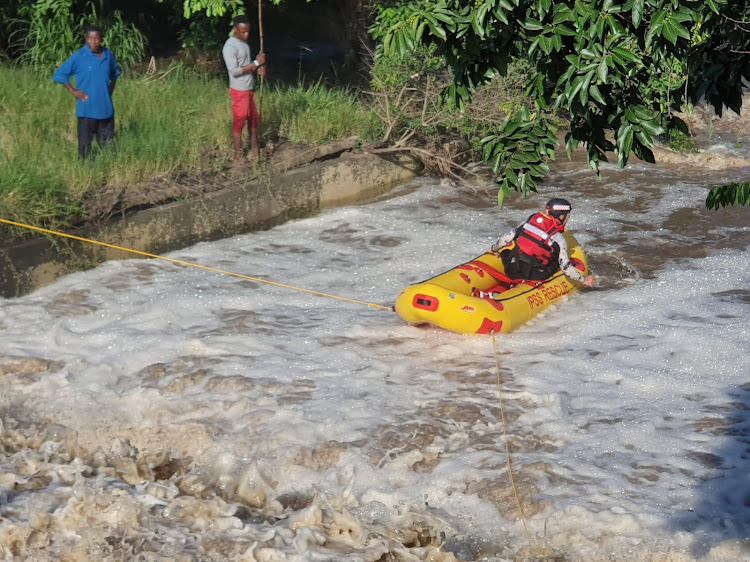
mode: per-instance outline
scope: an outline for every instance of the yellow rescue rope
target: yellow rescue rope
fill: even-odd
[[[347,298],[331,294],[325,293],[249,276],[229,271],[172,258],[140,251],[73,235],[0,218],[0,223],[3,223],[44,233],[76,240],[101,246],[136,254],[147,257],[159,259],[187,266],[194,267],[214,272],[272,285],[300,291],[312,294],[364,305],[371,307],[387,310],[392,310],[390,306],[385,306],[374,303]]]
[[[47,234],[58,236],[127,252],[151,258],[159,259],[170,262],[249,280],[300,291],[312,294],[364,305],[387,310],[392,310],[392,308],[374,303],[348,298],[258,278],[190,262],[149,253],[73,235],[0,218],[0,222],[20,228],[24,228]],[[502,387],[496,338],[496,333],[491,331],[496,369],[500,409],[504,435],[507,463],[510,478],[513,488],[518,508],[529,545],[531,547],[531,539],[512,469],[506,420],[502,395]]]
[[[496,368],[497,379],[501,417],[503,428],[506,453],[507,463],[510,478],[513,488],[518,508],[530,548],[532,545],[530,535],[525,518],[525,516],[514,477],[511,464],[511,459],[509,447],[509,440],[502,396],[502,388],[500,371],[495,332],[491,331]]]

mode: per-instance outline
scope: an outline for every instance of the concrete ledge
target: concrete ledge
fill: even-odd
[[[309,216],[326,207],[348,204],[374,197],[414,178],[421,170],[418,162],[404,155],[388,159],[369,154],[346,154],[339,158],[313,164],[277,175],[266,180],[256,180],[241,187],[216,191],[200,197],[179,201],[133,213],[122,219],[68,233],[73,235],[152,254],[160,254],[186,247],[201,241],[218,239],[250,231],[265,229],[290,219]],[[7,298],[26,294],[68,273],[90,268],[110,259],[138,258],[138,254],[60,237],[10,241],[0,247],[0,295]]]

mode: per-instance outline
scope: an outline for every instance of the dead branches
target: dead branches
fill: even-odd
[[[411,76],[408,83],[397,86],[388,86],[376,73],[372,73],[374,89],[366,93],[372,98],[371,108],[383,124],[384,130],[381,142],[391,145],[386,148],[373,149],[377,153],[408,152],[420,160],[428,172],[433,172],[457,182],[464,182],[468,176],[478,176],[461,164],[467,155],[471,153],[466,142],[460,142],[458,130],[452,129],[452,122],[457,118],[438,105],[438,92],[447,82],[447,76],[442,85],[435,76],[423,77],[416,73]]]
[[[368,51],[370,55],[370,69],[371,91],[365,92],[371,99],[370,107],[384,125],[381,141],[386,147],[373,150],[373,152],[407,152],[421,160],[426,170],[460,183],[480,176],[467,163],[481,159],[480,140],[495,130],[509,112],[515,111],[524,102],[523,85],[529,74],[529,68],[521,65],[513,66],[506,77],[497,78],[490,83],[475,90],[471,101],[462,111],[440,104],[440,94],[453,80],[450,71],[428,52],[415,51],[412,59],[405,61],[396,59],[376,60],[372,52]]]
[[[432,151],[412,146],[406,146],[396,147],[373,149],[372,152],[377,154],[399,152],[409,152],[420,160],[428,171],[437,171],[441,176],[450,178],[458,182],[462,183],[466,181],[466,176],[477,178],[482,176],[459,164],[453,159],[441,156]],[[455,170],[463,172],[464,176],[458,174]]]

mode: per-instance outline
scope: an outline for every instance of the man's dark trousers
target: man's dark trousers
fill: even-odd
[[[85,117],[78,117],[78,140],[79,158],[84,159],[90,156],[92,144],[95,137],[100,147],[104,146],[112,141],[115,135],[114,116],[111,117],[104,119],[97,119]]]

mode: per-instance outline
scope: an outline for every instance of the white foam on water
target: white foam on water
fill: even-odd
[[[7,558],[110,560],[138,557],[222,560],[504,560],[516,554],[530,559],[727,560],[747,555],[750,512],[745,483],[748,466],[750,260],[747,223],[701,209],[707,185],[660,168],[634,165],[623,171],[606,165],[601,183],[579,167],[558,173],[541,198],[511,201],[502,211],[492,206],[493,186],[473,192],[422,180],[370,204],[330,210],[268,230],[186,248],[169,257],[355,300],[389,306],[401,288],[477,256],[548,197],[563,193],[574,202],[571,228],[591,255],[598,288],[573,295],[516,332],[493,340],[407,326],[391,311],[157,260],[122,260],[69,276],[30,295],[1,301],[0,400],[0,552]],[[508,472],[500,389],[517,489],[532,542],[529,546]],[[660,262],[644,276],[632,261],[645,260],[653,246]],[[694,230],[680,215],[701,219]]]

